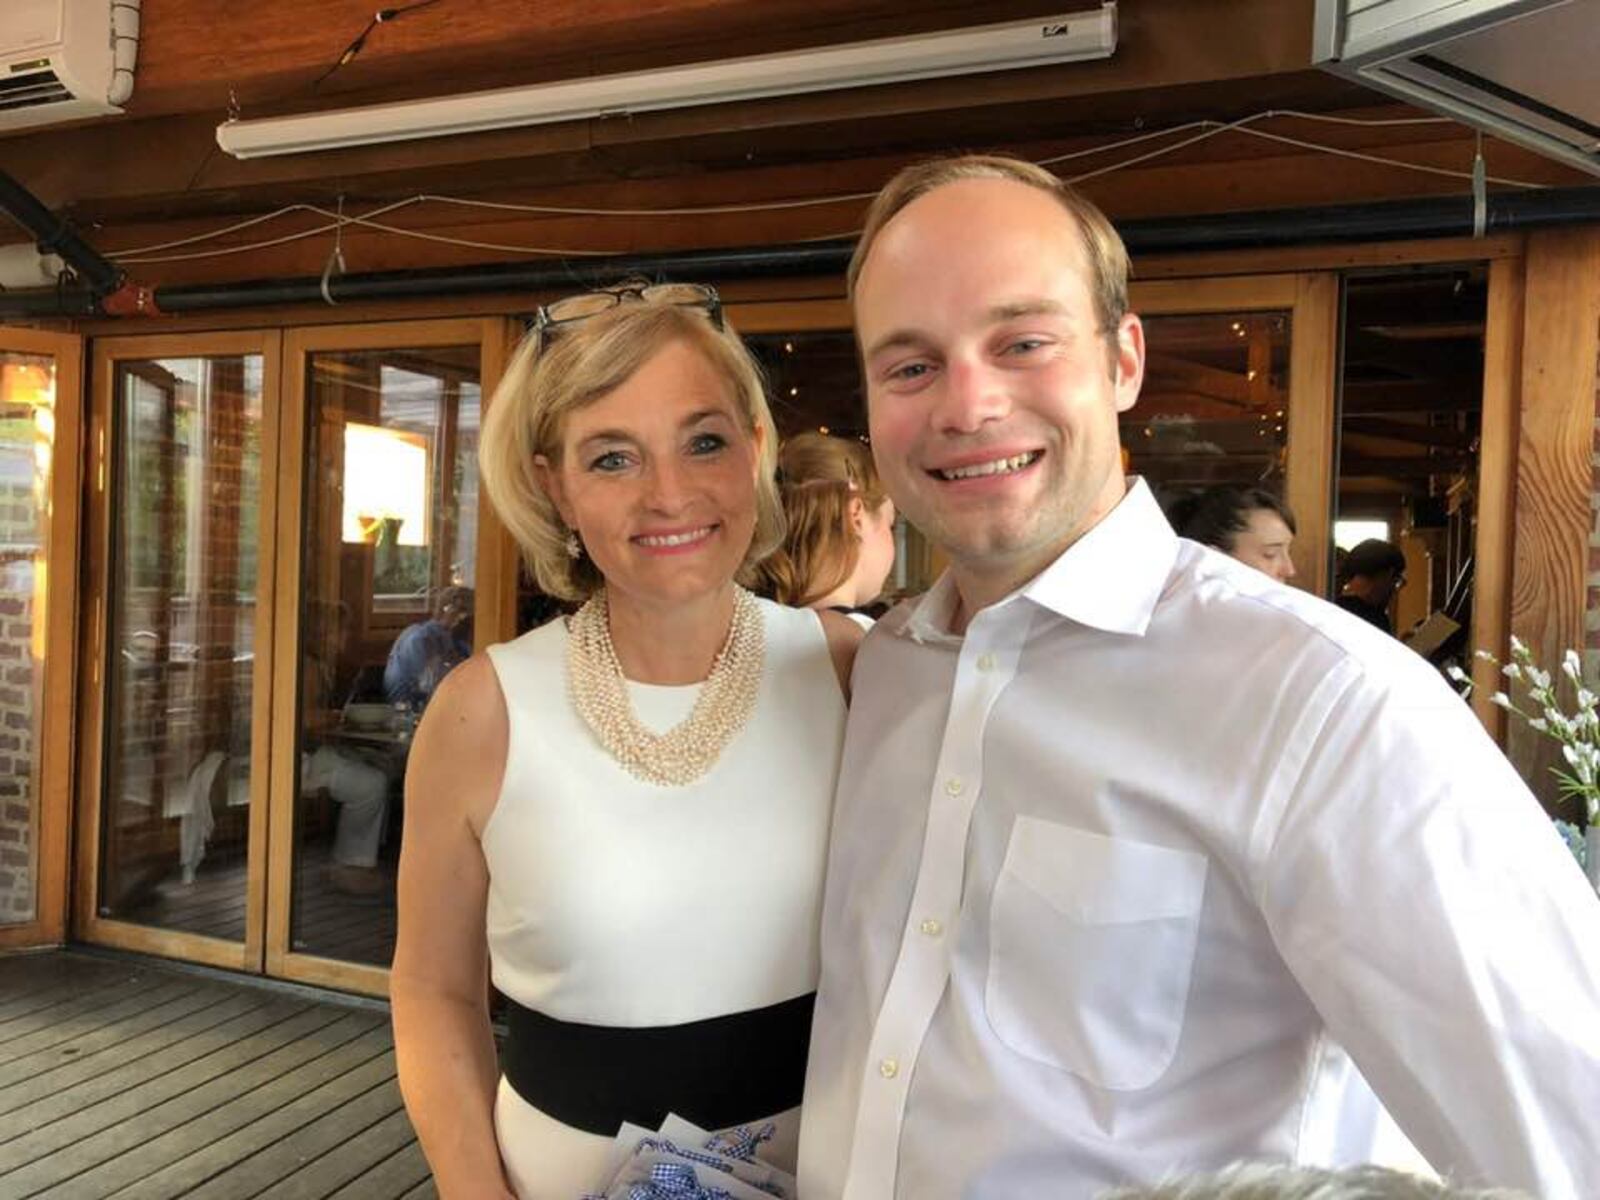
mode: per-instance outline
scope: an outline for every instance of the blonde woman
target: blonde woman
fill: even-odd
[[[765,1157],[791,1162],[815,981],[821,880],[845,711],[844,685],[860,630],[835,614],[797,611],[754,598],[744,587],[783,534],[773,474],[776,439],[755,366],[707,286],[625,286],[544,306],[491,404],[480,451],[484,487],[544,592],[583,604],[578,612],[468,660],[442,683],[418,731],[410,763],[399,887],[400,926],[391,984],[401,1089],[442,1196],[571,1200],[601,1183],[610,1144],[624,1121],[653,1127],[670,1111],[710,1129],[775,1120]],[[508,1000],[508,1040],[498,1064],[487,1012],[486,973]]]
[[[762,566],[769,591],[780,604],[841,612],[867,627],[872,621],[859,611],[880,596],[894,561],[894,506],[880,485],[869,449],[858,442],[819,433],[803,433],[786,440],[779,455],[778,477],[788,529],[783,543]]]

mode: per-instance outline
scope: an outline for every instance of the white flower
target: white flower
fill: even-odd
[[[1547,722],[1544,718],[1530,718],[1527,723],[1529,727],[1538,732],[1544,733],[1549,731],[1549,726]]]
[[[1575,650],[1568,649],[1563,656],[1562,665],[1562,670],[1575,685],[1581,683],[1581,661]]]
[[[1521,655],[1527,653],[1527,645],[1523,643],[1519,637],[1513,634],[1510,639],[1510,644],[1513,654]]]
[[[1523,670],[1517,663],[1510,663],[1502,666],[1502,673],[1507,679],[1518,680],[1523,677]]]
[[[1576,702],[1580,710],[1584,712],[1592,712],[1596,709],[1597,699],[1595,694],[1584,688],[1580,688],[1577,693]]]
[[[1564,758],[1573,768],[1579,782],[1586,787],[1594,785],[1596,770],[1596,756],[1593,747],[1576,747],[1564,744],[1562,748]]]
[[[1457,683],[1465,683],[1470,682],[1469,677],[1458,665],[1451,663],[1446,668],[1446,674],[1448,678]]]
[[[1490,698],[1490,702],[1498,706],[1509,710],[1511,707],[1511,702],[1508,696],[1505,692],[1496,692]]]
[[[1527,677],[1531,687],[1540,690],[1547,690],[1551,683],[1551,676],[1542,669],[1530,666],[1527,670]]]
[[[1488,651],[1483,649],[1478,649],[1475,653],[1474,657],[1480,660],[1495,662],[1499,661]]]

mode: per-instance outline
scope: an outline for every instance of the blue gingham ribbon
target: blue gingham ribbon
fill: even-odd
[[[730,1130],[712,1135],[705,1144],[705,1149],[745,1162],[753,1161],[760,1146],[775,1135],[775,1125],[769,1122],[758,1127],[740,1126]]]
[[[731,1200],[731,1194],[723,1189],[702,1185],[691,1166],[677,1163],[657,1163],[652,1166],[648,1180],[634,1183],[629,1187],[626,1200]]]

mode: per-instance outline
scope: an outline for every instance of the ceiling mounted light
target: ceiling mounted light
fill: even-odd
[[[310,114],[228,121],[217,128],[218,146],[239,160],[566,121],[1047,65],[1111,56],[1116,46],[1116,2],[1109,0],[1094,10],[1019,23],[1014,22],[621,74]]]

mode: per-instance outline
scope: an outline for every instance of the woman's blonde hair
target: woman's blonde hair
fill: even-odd
[[[861,542],[851,518],[851,500],[859,499],[867,512],[877,513],[886,499],[868,448],[858,441],[816,433],[801,433],[785,441],[778,459],[779,490],[788,528],[783,544],[761,565],[765,590],[779,603],[803,608],[835,591],[848,580],[856,568]]]
[[[755,584],[760,562],[783,540],[783,511],[774,480],[777,440],[758,365],[731,327],[718,328],[701,309],[678,304],[627,300],[595,316],[544,334],[532,330],[517,349],[486,410],[478,457],[483,488],[498,516],[512,534],[539,589],[567,601],[583,601],[603,583],[603,577],[587,554],[575,559],[567,554],[568,529],[553,501],[539,485],[534,464],[538,456],[559,467],[566,417],[616,389],[668,343],[683,342],[698,350],[727,383],[747,434],[762,432],[756,486],[756,522],[752,541],[737,576],[740,583]]]

